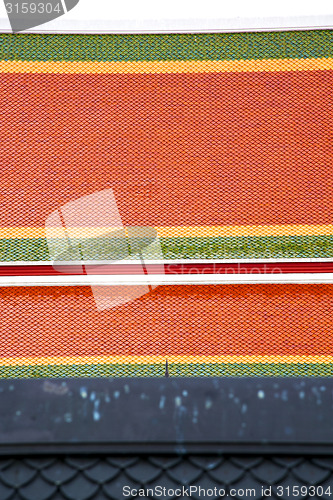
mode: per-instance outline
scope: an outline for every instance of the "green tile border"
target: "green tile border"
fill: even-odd
[[[209,363],[177,363],[168,365],[169,377],[294,377],[333,377],[333,364],[324,363]],[[106,364],[72,365],[45,365],[0,367],[0,379],[19,378],[33,378],[90,377],[94,378],[107,377],[165,377],[165,363],[137,364]]]
[[[333,32],[329,30],[261,32],[233,33],[187,34],[134,34],[130,35],[122,34],[117,35],[103,34],[0,34],[0,60],[61,61],[139,61],[166,60],[244,60],[272,58],[316,58],[331,57],[333,53]]]
[[[298,236],[230,237],[217,237],[213,238],[197,237],[190,238],[186,237],[180,238],[160,238],[161,245],[164,259],[168,260],[187,259],[208,259],[279,258],[333,258],[333,235],[322,235],[318,236]],[[50,261],[47,245],[46,238],[2,238],[0,242],[0,262],[23,261]],[[96,244],[93,250],[92,260],[98,260],[98,245],[103,253],[100,260],[108,259],[109,255],[105,255],[105,245],[102,238],[96,238]],[[158,256],[152,254],[144,258],[155,260]]]

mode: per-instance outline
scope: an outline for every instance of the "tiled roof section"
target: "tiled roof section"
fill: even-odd
[[[333,462],[331,458],[322,456],[281,456],[267,455],[263,456],[233,455],[224,456],[212,455],[187,455],[115,456],[62,456],[25,458],[4,458],[0,460],[0,500],[92,500],[113,499],[118,500],[123,497],[122,488],[126,485],[132,488],[153,488],[157,485],[175,489],[183,486],[196,485],[205,488],[255,488],[256,494],[250,498],[263,498],[261,494],[261,486],[323,486],[324,490],[333,482]],[[329,494],[324,493],[321,499],[329,498]],[[191,498],[200,498],[194,494]]]
[[[333,283],[291,284],[274,284],[163,285],[142,296],[139,284],[137,299],[101,312],[96,307],[91,289],[87,286],[6,287],[1,290],[0,312],[3,334],[0,338],[0,379],[66,378],[153,377],[165,379],[166,359],[170,378],[189,377],[193,378],[206,377],[333,377],[333,348],[331,340],[333,317],[327,312],[333,309]],[[64,391],[69,390],[55,382],[45,381],[46,392],[55,390]],[[113,292],[107,285],[98,295],[107,301]],[[116,292],[127,294],[125,285]]]

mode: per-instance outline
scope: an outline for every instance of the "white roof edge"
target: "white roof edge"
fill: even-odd
[[[201,19],[182,19],[132,20],[102,20],[66,19],[66,15],[55,20],[22,32],[28,34],[53,34],[123,34],[176,33],[199,33],[234,32],[313,30],[333,29],[333,14],[325,16],[305,16],[283,17],[247,18]],[[0,33],[12,33],[11,29],[7,18],[0,16]]]
[[[46,276],[0,276],[0,287],[27,286],[107,286],[132,285],[149,285],[153,286],[166,285],[193,285],[226,284],[313,284],[333,283],[333,273],[301,273],[279,274],[266,274],[254,273],[252,274],[230,274],[223,275],[219,274],[177,275],[138,275],[134,276],[130,275],[80,275],[76,276],[72,275]]]

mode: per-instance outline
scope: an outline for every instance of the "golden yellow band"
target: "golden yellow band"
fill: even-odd
[[[305,59],[284,59],[213,61],[199,61],[195,60],[181,61],[0,61],[0,73],[47,73],[54,74],[58,73],[65,74],[134,74],[177,73],[202,73],[225,72],[267,72],[333,70],[333,58],[307,58]]]
[[[0,366],[19,366],[64,365],[109,364],[165,364],[166,360],[165,356],[100,356],[71,356],[25,357],[8,357],[0,358]],[[278,363],[293,364],[297,363],[304,364],[324,364],[333,363],[333,355],[238,355],[210,356],[186,356],[172,355],[167,358],[169,364],[189,364],[193,363],[202,364],[213,363],[240,364],[238,363],[251,364],[258,363],[263,364]]]
[[[252,236],[302,236],[333,235],[333,224],[323,225],[303,225],[291,224],[289,225],[257,225],[253,226],[249,225],[241,226],[197,226],[155,227],[158,237],[229,237]],[[51,227],[46,229],[43,227],[4,227],[0,229],[0,239],[19,238],[59,238],[64,237],[64,229],[60,227]],[[79,237],[94,237],[101,236],[120,229],[115,227],[72,227],[66,229],[67,236],[72,238]]]

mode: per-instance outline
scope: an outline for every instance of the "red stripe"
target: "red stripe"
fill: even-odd
[[[262,274],[314,273],[333,273],[333,262],[292,262],[258,263],[212,263],[208,262],[203,264],[187,263],[164,264],[164,271],[165,274],[239,274],[258,273]],[[143,270],[141,264],[121,264],[95,265],[85,266],[87,273],[82,271],[82,267],[78,265],[64,265],[55,268],[51,265],[8,265],[0,266],[0,276],[44,276],[67,275],[95,274],[100,275],[135,275],[142,274]],[[149,274],[161,274],[161,265],[157,264],[146,264],[146,269]]]

